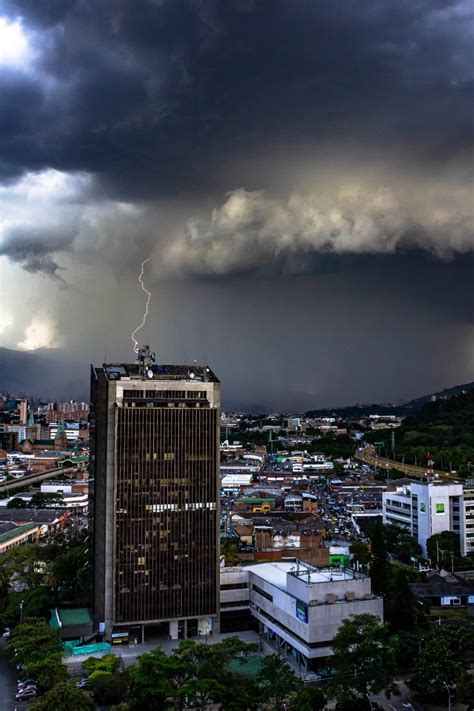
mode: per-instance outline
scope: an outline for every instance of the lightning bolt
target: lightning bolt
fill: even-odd
[[[134,344],[133,349],[135,353],[138,353],[139,349],[138,341],[136,340],[135,335],[144,325],[146,321],[148,315],[149,305],[151,297],[151,292],[147,290],[143,282],[144,266],[151,260],[151,256],[142,262],[141,266],[141,270],[138,279],[139,282],[143,291],[147,294],[147,298],[144,311],[142,320],[138,327],[133,331],[131,335],[131,339]]]

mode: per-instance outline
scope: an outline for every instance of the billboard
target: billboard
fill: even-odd
[[[305,623],[309,622],[308,621],[308,608],[306,604],[298,600],[296,600],[296,618]]]
[[[420,512],[424,514],[426,514],[426,503],[424,502],[420,502]]]
[[[443,515],[445,512],[445,504],[443,503],[436,503],[435,508],[436,515]]]
[[[207,636],[212,634],[212,618],[201,618],[198,622],[198,636]]]

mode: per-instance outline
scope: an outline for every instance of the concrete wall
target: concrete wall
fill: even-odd
[[[292,575],[287,575],[287,589],[289,594],[308,604],[316,602],[321,603],[325,603],[328,594],[335,595],[338,600],[346,600],[346,593],[354,593],[354,597],[357,599],[363,598],[371,592],[370,578],[365,577],[358,579],[336,580],[332,581],[307,584],[304,578],[298,578]]]

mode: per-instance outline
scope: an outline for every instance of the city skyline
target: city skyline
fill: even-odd
[[[151,294],[149,318],[139,336],[155,348],[159,362],[208,362],[221,375],[225,406],[298,410],[354,403],[407,400],[473,379],[472,340],[473,217],[472,212],[472,6],[464,1],[352,3],[260,2],[256,0],[143,2],[138,13],[130,1],[41,3],[6,0],[0,3],[0,84],[2,91],[2,160],[0,164],[0,277],[4,285],[0,315],[0,346],[40,354],[86,376],[89,362],[132,359],[131,331],[140,324],[145,300],[137,277],[145,259],[144,281]]]

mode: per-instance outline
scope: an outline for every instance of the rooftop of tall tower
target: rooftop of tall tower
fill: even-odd
[[[209,382],[218,383],[219,379],[208,366],[195,364],[189,365],[166,365],[153,363],[149,366],[144,374],[143,369],[139,363],[128,364],[126,363],[111,363],[107,364],[103,364],[102,369],[108,380],[176,380],[200,382]]]

